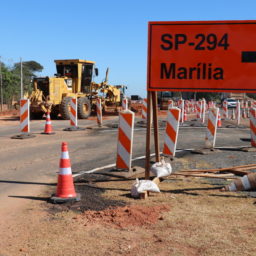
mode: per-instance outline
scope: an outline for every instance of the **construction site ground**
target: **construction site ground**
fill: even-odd
[[[19,120],[15,115],[0,117],[0,159],[1,163],[0,178],[0,228],[1,232],[0,249],[0,256],[33,255],[71,255],[210,255],[255,255],[256,233],[255,221],[256,213],[256,192],[220,192],[223,186],[232,182],[233,180],[186,177],[175,175],[175,172],[187,169],[205,169],[254,164],[256,152],[243,152],[240,147],[250,147],[249,119],[244,119],[238,128],[233,121],[222,121],[223,128],[217,129],[216,150],[205,154],[194,154],[192,149],[204,148],[205,127],[197,121],[189,121],[180,127],[176,158],[171,162],[174,173],[158,185],[162,193],[151,193],[147,200],[133,199],[130,195],[131,186],[134,182],[134,178],[125,179],[111,176],[111,167],[106,167],[115,163],[116,152],[118,116],[105,116],[103,127],[98,129],[94,116],[88,120],[79,120],[79,126],[87,129],[74,132],[64,132],[64,128],[69,126],[69,121],[55,120],[51,122],[56,135],[42,135],[45,120],[36,120],[31,122],[31,129],[37,137],[25,140],[9,139],[14,135],[19,133]],[[74,175],[76,192],[81,194],[81,201],[73,204],[52,204],[48,202],[49,197],[55,192],[60,153],[61,141],[67,141]],[[145,126],[138,115],[135,122],[133,158],[145,156]],[[159,116],[160,149],[162,150],[166,112],[162,111]],[[132,162],[134,166],[144,167],[144,158]],[[194,116],[188,116],[193,120]],[[152,156],[152,162],[156,160]]]

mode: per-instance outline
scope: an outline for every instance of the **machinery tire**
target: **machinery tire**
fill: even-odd
[[[60,106],[60,111],[61,117],[65,120],[69,120],[70,118],[70,107],[71,97],[66,97],[64,98],[63,98],[61,103]]]
[[[83,119],[87,119],[91,114],[91,104],[89,99],[85,97],[82,97],[78,99],[78,118]]]

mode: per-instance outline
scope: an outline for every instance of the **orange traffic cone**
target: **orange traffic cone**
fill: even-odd
[[[80,194],[77,194],[75,191],[72,174],[71,165],[69,157],[68,149],[67,144],[68,143],[64,142],[62,144],[62,149],[60,163],[58,178],[58,181],[56,193],[52,198],[51,196],[51,201],[54,203],[63,203],[69,201],[79,201],[80,199]]]
[[[184,121],[187,121],[187,111],[185,107],[184,110]]]
[[[220,127],[222,126],[221,117],[219,112],[218,117],[218,119],[217,126]]]
[[[46,115],[46,122],[44,132],[42,134],[52,135],[55,134],[53,131],[51,123],[50,114],[49,110]]]

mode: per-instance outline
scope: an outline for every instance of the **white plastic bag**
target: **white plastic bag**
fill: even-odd
[[[131,192],[132,197],[139,197],[139,194],[146,191],[154,192],[158,192],[159,193],[160,191],[157,185],[153,181],[149,180],[142,180],[136,179],[136,182],[132,185]]]
[[[161,177],[165,177],[169,176],[172,172],[172,168],[170,163],[166,163],[164,160],[164,158],[162,158],[160,162],[156,162],[156,163],[152,165],[150,170],[155,176],[159,178]]]

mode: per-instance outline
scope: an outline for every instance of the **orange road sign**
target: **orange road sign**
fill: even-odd
[[[174,91],[235,92],[256,92],[256,21],[192,21],[186,22],[149,22],[148,45],[148,59],[147,82],[149,91],[165,91],[169,90]]]

